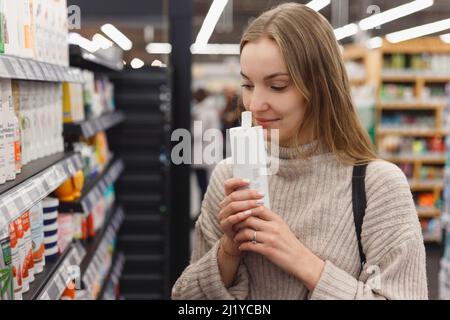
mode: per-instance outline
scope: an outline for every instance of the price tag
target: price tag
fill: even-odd
[[[26,78],[26,77],[23,69],[18,60],[15,58],[10,57],[9,60],[10,63],[12,67],[13,72],[13,76],[11,78],[27,79]]]
[[[0,56],[0,77],[7,78],[9,77],[9,73],[6,64],[7,62],[5,58],[1,58]]]
[[[33,70],[30,65],[29,60],[25,59],[19,59],[20,63],[25,73],[27,79],[29,79],[34,80],[36,77]]]
[[[36,77],[36,79],[41,80],[44,78],[42,70],[38,62],[34,61],[35,60],[30,60],[29,63]]]

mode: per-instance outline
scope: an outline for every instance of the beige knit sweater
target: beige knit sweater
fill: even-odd
[[[217,262],[218,245],[222,234],[218,220],[219,203],[224,197],[223,182],[232,176],[232,167],[224,160],[215,167],[203,204],[201,214],[195,226],[195,238],[190,265],[186,268],[173,287],[172,299],[428,299],[428,292],[426,275],[425,252],[420,225],[408,183],[402,171],[396,165],[380,160],[372,161],[367,167],[366,180],[367,207],[362,230],[362,245],[368,261],[360,274],[360,262],[352,210],[352,166],[344,165],[339,161],[319,143],[319,151],[306,160],[294,159],[295,149],[280,148],[280,167],[278,174],[269,177],[269,191],[272,211],[280,215],[303,244],[325,261],[325,266],[314,292],[309,292],[302,282],[280,269],[263,256],[255,253],[248,253],[242,258],[234,285],[227,289],[221,280]],[[309,152],[317,142],[299,147],[300,152]]]

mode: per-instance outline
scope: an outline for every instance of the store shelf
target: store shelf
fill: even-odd
[[[74,242],[67,247],[65,251],[61,254],[55,262],[49,263],[46,264],[42,273],[35,276],[35,281],[30,284],[30,290],[22,296],[24,300],[59,300],[66,287],[71,275],[73,276],[71,266],[79,266],[86,252],[80,242]]]
[[[125,117],[124,113],[120,111],[115,111],[103,115],[97,118],[85,120],[80,122],[74,123],[68,123],[64,124],[64,134],[69,135],[84,136],[85,138],[89,138],[98,132],[106,130],[124,121]]]
[[[41,62],[35,60],[0,54],[0,78],[16,79],[23,80],[34,80],[54,82],[75,82],[79,83],[84,82],[84,78],[80,69],[71,67],[67,67]]]
[[[79,213],[83,212],[87,213],[91,211],[93,207],[97,204],[99,199],[101,198],[108,187],[116,181],[122,172],[124,168],[124,162],[120,159],[116,159],[109,164],[100,175],[89,184],[84,187],[81,197],[77,200],[72,202],[60,202],[59,208],[59,212],[66,213]]]
[[[124,219],[124,213],[122,209],[118,208],[109,221],[95,239],[93,245],[88,249],[87,254],[80,267],[82,279],[84,287],[88,292],[92,292],[92,289],[94,282],[99,279],[97,278],[100,274],[105,262],[103,259],[117,235],[117,233]]]
[[[441,136],[446,135],[449,133],[447,131],[443,131],[443,130],[440,131],[433,128],[427,129],[412,129],[405,127],[407,128],[386,128],[378,127],[376,131],[377,135],[390,135],[407,136],[428,137]]]
[[[83,167],[83,163],[80,153],[60,153],[43,158],[32,162],[25,166],[15,180],[0,186],[0,229],[7,225],[11,221],[15,219],[22,213],[29,209],[36,203],[48,195],[53,191],[62,183]]]
[[[420,207],[416,207],[417,213],[420,219],[421,218],[437,218],[441,216],[441,211],[437,208],[430,208]]]
[[[71,44],[69,48],[70,56],[70,64],[81,68],[96,71],[119,71],[123,70],[124,66],[122,58],[122,50],[117,47],[112,47],[107,50],[99,50],[95,53],[88,52],[88,51],[76,45]]]
[[[106,276],[100,292],[98,298],[98,300],[111,300],[115,298],[106,296],[106,291],[108,287],[111,282],[114,284],[118,283],[123,271],[125,263],[125,255],[121,252],[116,254],[115,254],[113,259],[113,263]]]
[[[431,102],[414,101],[410,102],[400,101],[381,101],[376,104],[377,108],[381,109],[396,110],[434,110],[445,107],[445,103]]]
[[[438,190],[442,190],[444,186],[443,182],[429,181],[420,181],[418,182],[410,179],[409,183],[411,188],[411,191],[431,191],[436,189]]]
[[[419,162],[433,164],[445,164],[445,163],[447,159],[445,155],[446,154],[435,153],[437,154],[431,154],[433,153],[428,154],[416,155],[412,154],[404,155],[392,155],[380,153],[379,156],[383,159],[394,163],[411,162]]]
[[[450,74],[435,74],[426,72],[416,71],[410,71],[388,70],[382,70],[381,77],[382,81],[393,82],[414,82],[418,80],[422,80],[426,82],[443,82],[450,81]]]

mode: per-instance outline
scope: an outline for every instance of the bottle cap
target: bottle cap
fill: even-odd
[[[252,112],[248,111],[244,111],[243,113],[242,111],[242,127],[245,128],[250,128],[252,124]]]

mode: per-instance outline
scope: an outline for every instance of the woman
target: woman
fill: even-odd
[[[349,83],[336,39],[329,23],[319,14],[303,5],[290,3],[281,5],[261,15],[247,29],[241,40],[241,68],[243,80],[243,102],[246,109],[253,112],[256,123],[267,128],[279,128],[280,166],[277,174],[269,177],[271,211],[260,204],[262,196],[257,190],[242,190],[248,182],[232,177],[232,168],[224,160],[215,167],[202,207],[202,212],[196,224],[195,242],[190,263],[173,287],[172,298],[180,299],[428,299],[424,247],[420,226],[407,180],[399,168],[388,162],[376,159],[368,137],[360,124],[350,97]],[[352,172],[355,164],[367,164],[365,180],[366,206],[361,235],[362,248],[367,260],[362,271],[352,207]]]

